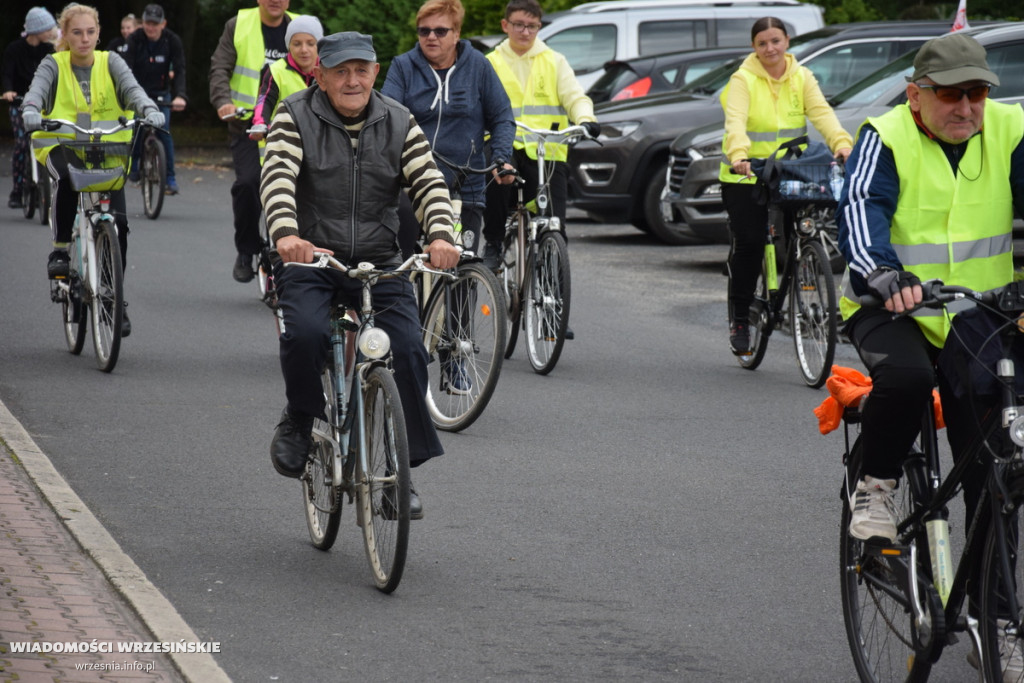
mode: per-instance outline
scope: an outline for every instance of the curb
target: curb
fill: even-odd
[[[0,440],[4,441],[40,492],[44,499],[85,552],[98,566],[115,591],[124,599],[159,642],[199,642],[199,638],[167,599],[150,581],[91,512],[4,404],[0,400]],[[230,683],[230,679],[209,653],[166,653],[184,679],[193,683]]]

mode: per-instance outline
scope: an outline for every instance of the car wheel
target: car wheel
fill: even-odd
[[[667,221],[662,209],[662,196],[666,188],[666,178],[667,162],[662,162],[656,166],[655,171],[647,183],[642,196],[644,221],[650,233],[659,240],[669,245],[685,245],[704,244],[706,241],[694,235],[685,222],[680,221],[673,211],[672,215],[673,221]]]

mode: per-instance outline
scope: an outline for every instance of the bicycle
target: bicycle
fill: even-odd
[[[51,280],[51,301],[62,304],[62,318],[67,346],[71,354],[81,354],[90,318],[96,362],[101,371],[112,372],[119,356],[124,308],[122,258],[115,219],[110,210],[111,193],[124,187],[131,158],[131,143],[103,142],[101,137],[134,127],[139,122],[122,118],[118,126],[111,129],[85,129],[70,121],[58,119],[42,119],[42,129],[52,132],[66,126],[89,140],[61,140],[52,152],[63,154],[68,166],[69,182],[80,197],[69,254],[69,276]]]
[[[524,179],[516,175],[516,204],[508,219],[502,247],[504,256],[497,272],[506,296],[508,324],[504,358],[509,358],[514,351],[520,327],[525,331],[528,357],[535,372],[544,375],[550,373],[558,362],[564,344],[570,309],[571,283],[567,244],[559,218],[550,214],[550,191],[544,149],[549,141],[568,144],[589,136],[583,126],[575,125],[561,131],[532,128],[516,120],[517,127],[529,141],[536,140],[537,150],[538,187],[535,200],[524,202]]]
[[[470,426],[485,409],[496,387],[504,356],[506,333],[505,305],[501,285],[495,276],[472,251],[473,244],[462,244],[461,217],[462,202],[460,188],[468,174],[487,174],[498,167],[494,164],[480,170],[453,163],[435,152],[435,158],[454,169],[456,177],[450,192],[454,211],[458,246],[464,247],[457,267],[446,277],[436,278],[426,273],[416,274],[415,281],[419,301],[423,341],[428,353],[428,381],[427,406],[436,428],[457,433]]]
[[[850,535],[851,503],[862,474],[860,437],[850,444],[850,430],[860,423],[859,408],[846,408],[843,417],[845,441],[840,542],[840,567],[844,623],[855,666],[862,681],[924,681],[946,645],[956,642],[955,633],[967,633],[975,649],[972,656],[985,681],[1010,680],[1001,668],[1006,650],[1024,646],[1015,636],[1021,627],[1024,576],[1016,576],[1016,557],[1023,551],[1017,530],[1020,507],[1024,502],[1024,411],[1015,385],[1015,362],[1010,358],[1013,339],[1022,332],[1018,322],[1024,309],[1024,285],[1017,283],[986,293],[934,281],[925,283],[923,307],[941,307],[966,298],[998,315],[998,331],[984,333],[998,359],[981,366],[998,387],[1002,402],[979,417],[983,438],[976,441],[943,479],[934,410],[924,410],[918,442],[904,464],[906,485],[896,489],[897,539],[892,543],[876,538],[864,542]],[[948,505],[958,494],[970,469],[980,462],[985,468],[985,483],[972,518],[965,520],[967,536],[954,573],[948,526]],[[980,561],[980,603],[966,615],[961,612],[972,588],[968,583],[971,563]]]
[[[158,218],[162,210],[167,183],[167,168],[166,151],[162,142],[157,133],[157,128],[147,125],[144,132],[137,136],[142,139],[135,144],[141,145],[140,166],[140,173],[139,177],[142,194],[144,212],[147,217],[154,220]]]
[[[829,171],[840,166],[825,164],[800,164],[799,169],[805,180],[780,180],[777,170],[787,161],[779,156],[805,142],[805,137],[781,145],[763,165],[757,164],[752,170],[768,194],[768,215],[767,238],[762,266],[749,312],[750,353],[736,356],[742,368],[753,370],[759,366],[765,355],[769,339],[774,329],[788,321],[802,378],[809,387],[818,388],[824,384],[832,364],[838,339],[837,296],[832,264],[827,248],[832,238],[827,226],[838,202],[829,186]],[[776,244],[781,239],[785,248],[780,281]]]
[[[405,276],[409,270],[427,273],[426,254],[415,254],[394,271],[384,271],[364,262],[349,268],[325,252],[317,252],[313,263],[285,263],[286,267],[335,268],[362,283],[361,306],[352,308],[336,297],[331,314],[331,353],[321,375],[326,404],[323,416],[314,420],[312,434],[313,443],[304,474],[300,477],[306,521],[312,544],[320,550],[329,550],[336,540],[345,496],[355,504],[356,524],[362,528],[364,545],[377,589],[390,594],[401,581],[407,554],[410,519],[410,466],[404,414],[390,364],[390,339],[383,330],[375,326],[371,287],[380,279]]]
[[[24,218],[31,220],[38,208],[40,224],[45,226],[48,222],[48,216],[50,209],[52,191],[48,177],[40,183],[40,172],[41,164],[35,159],[34,155],[30,154],[31,176],[25,179],[22,189],[22,207]],[[16,96],[12,102],[12,106],[19,108],[23,101],[23,96]]]

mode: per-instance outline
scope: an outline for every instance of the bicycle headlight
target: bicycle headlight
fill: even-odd
[[[1024,313],[1016,318],[1016,326],[1020,332],[1024,333]]]
[[[798,223],[798,231],[805,236],[811,236],[815,233],[816,227],[815,221],[809,217],[803,217]]]
[[[387,355],[390,349],[390,340],[388,334],[379,328],[370,328],[363,331],[360,336],[358,342],[358,347],[361,353],[366,357],[372,359],[380,359]]]
[[[1011,440],[1018,446],[1024,447],[1024,414],[1013,419],[1008,430]]]

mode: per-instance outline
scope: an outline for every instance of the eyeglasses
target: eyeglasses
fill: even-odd
[[[519,22],[511,22],[510,25],[514,31],[522,33],[530,33],[530,34],[538,32],[541,28],[541,24],[526,24]]]
[[[439,38],[444,38],[453,29],[444,27],[433,28],[423,27],[417,27],[417,36],[425,38],[429,37],[432,33]]]
[[[990,91],[991,86],[988,84],[980,85],[965,89],[949,86],[941,86],[929,84],[917,84],[919,88],[932,90],[939,101],[948,104],[957,104],[966,96],[970,103],[979,103],[987,97]]]

